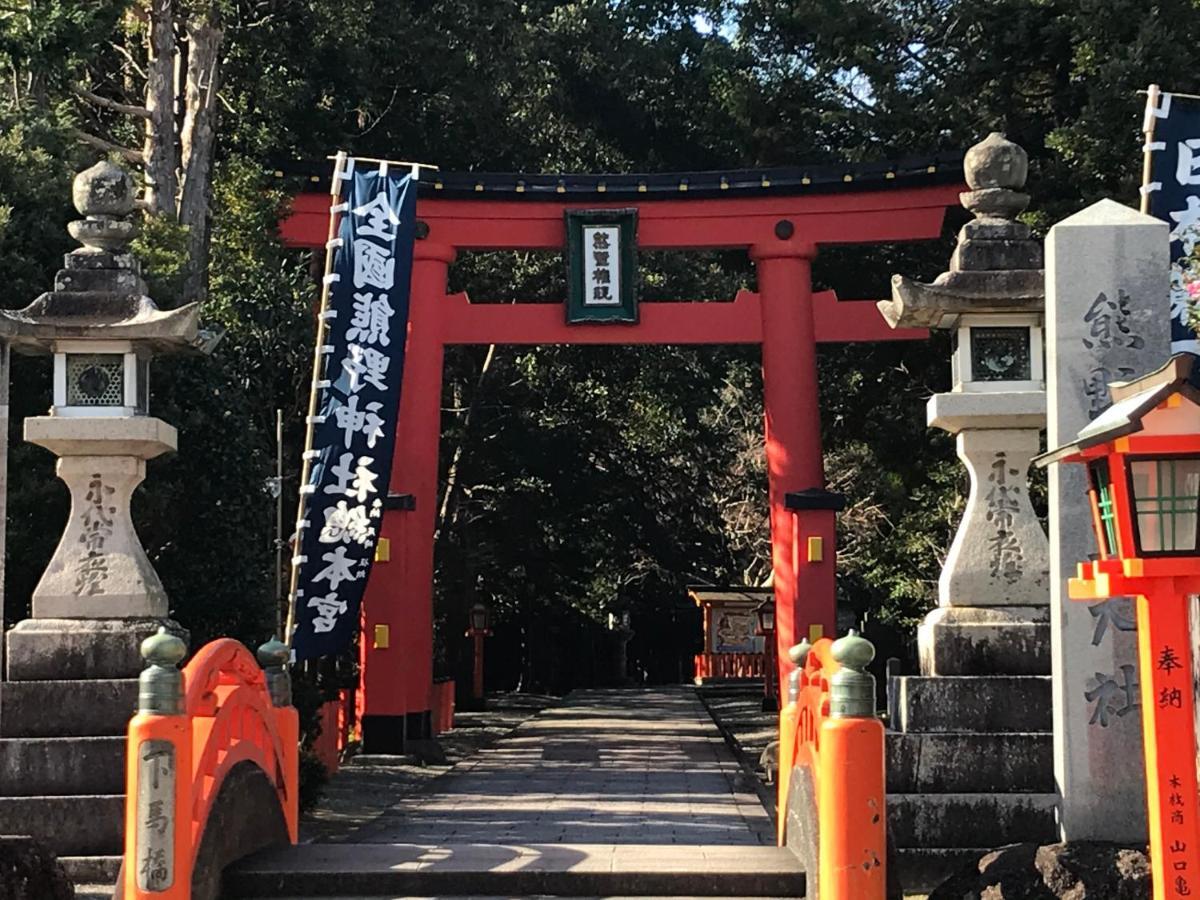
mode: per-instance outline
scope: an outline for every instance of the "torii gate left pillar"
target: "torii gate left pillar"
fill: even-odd
[[[573,202],[419,199],[418,216],[423,224],[414,254],[409,331],[389,500],[380,531],[391,552],[372,571],[364,599],[359,710],[365,752],[394,753],[431,734],[433,571],[444,348],[464,344],[759,344],[762,349],[766,445],[780,684],[792,667],[785,651],[802,637],[835,630],[835,517],[839,498],[824,491],[816,351],[817,343],[922,338],[925,331],[889,329],[871,302],[839,302],[834,292],[812,293],[811,265],[820,243],[911,240],[938,237],[945,208],[957,202],[958,186],[941,186],[829,196],[676,200]],[[638,205],[638,246],[645,249],[743,248],[757,267],[757,292],[741,291],[733,302],[642,303],[637,325],[567,324],[560,305],[539,303],[471,303],[466,295],[446,293],[449,267],[460,250],[562,250],[564,208],[621,208]],[[299,246],[323,246],[328,200],[316,195],[300,195],[282,229],[285,240]]]

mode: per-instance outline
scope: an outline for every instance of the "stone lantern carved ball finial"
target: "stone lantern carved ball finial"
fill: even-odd
[[[132,180],[127,172],[109,161],[104,160],[77,174],[73,182],[73,203],[78,212],[85,216],[98,216],[102,215],[121,217],[131,214],[134,208],[134,192]]]
[[[964,157],[964,173],[968,186],[973,190],[996,188],[1019,190],[1025,186],[1028,170],[1028,156],[1025,150],[998,132],[992,132],[982,141],[969,148]]]
[[[1012,221],[1030,202],[1029,196],[1021,191],[1025,184],[1028,172],[1028,157],[1024,149],[997,132],[992,132],[987,138],[971,147],[964,157],[964,175],[970,190],[960,195],[961,204],[979,219]]]
[[[109,161],[102,161],[76,175],[73,185],[73,200],[75,208],[86,218],[69,223],[68,230],[72,237],[84,245],[83,250],[89,253],[121,253],[137,231],[136,223],[128,218],[134,209],[134,188],[130,175]]]

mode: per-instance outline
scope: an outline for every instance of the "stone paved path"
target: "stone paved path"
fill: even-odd
[[[639,690],[597,690],[574,692],[563,704],[542,712],[495,745],[456,767],[425,790],[405,798],[372,821],[346,834],[340,840],[359,843],[420,844],[624,844],[753,846],[774,844],[771,821],[702,705],[690,689],[683,687]]]

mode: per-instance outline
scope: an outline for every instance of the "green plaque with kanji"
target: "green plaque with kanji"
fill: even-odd
[[[564,215],[567,234],[567,274],[568,278],[567,319],[568,323],[634,323],[638,322],[636,232],[637,209],[616,209],[612,210],[567,210]]]

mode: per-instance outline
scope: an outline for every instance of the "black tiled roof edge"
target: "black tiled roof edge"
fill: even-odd
[[[664,199],[689,197],[769,196],[873,190],[961,183],[963,179],[961,151],[892,161],[716,171],[645,174],[542,174],[422,171],[419,195],[461,199],[523,199],[590,198],[598,201]],[[288,161],[267,170],[279,180],[303,181],[305,190],[325,191],[332,172],[332,161]]]

